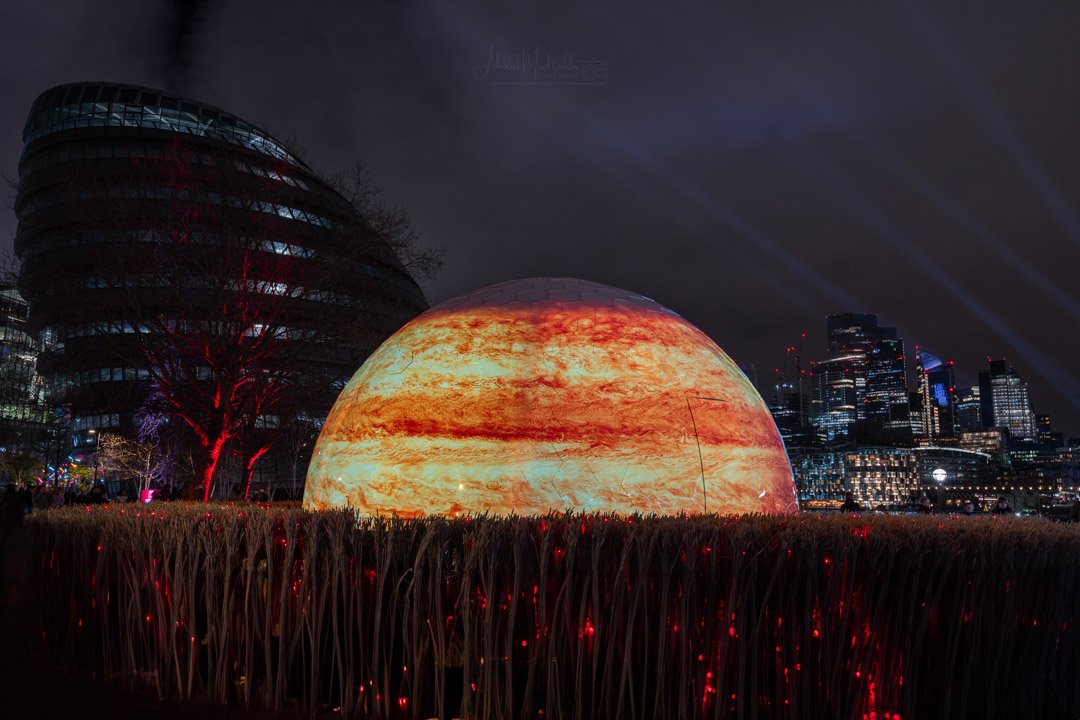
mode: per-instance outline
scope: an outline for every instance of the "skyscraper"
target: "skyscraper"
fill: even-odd
[[[21,452],[37,450],[45,443],[52,416],[45,402],[43,385],[36,371],[36,364],[40,348],[38,343],[27,330],[28,305],[12,285],[0,285],[0,451]]]
[[[811,415],[810,402],[806,395],[790,383],[777,382],[774,387],[774,393],[769,403],[769,409],[787,448],[814,444],[816,439],[814,429],[809,423]]]
[[[879,328],[880,334],[868,343],[867,381],[863,407],[865,424],[873,437],[889,441],[905,441],[910,433],[908,394],[905,367],[905,353],[903,340],[897,337],[895,328]]]
[[[1027,386],[1016,370],[1003,360],[990,360],[989,371],[979,373],[980,389],[984,423],[988,426],[1007,429],[1012,440],[1034,441],[1038,438]]]
[[[959,390],[956,395],[955,406],[957,432],[978,432],[985,429],[982,414],[982,409],[979,385]]]
[[[813,422],[820,440],[827,443],[854,440],[857,419],[858,397],[857,382],[863,370],[865,357],[857,353],[827,358],[811,365],[811,376],[817,394],[816,411]]]
[[[845,313],[827,316],[828,357],[814,367],[821,407],[818,423],[828,433],[858,435],[864,440],[879,441],[902,441],[910,438],[910,424],[903,341],[898,336],[895,328],[878,326],[877,315]]]
[[[1038,441],[1042,448],[1047,450],[1051,450],[1064,447],[1064,440],[1063,433],[1053,431],[1051,424],[1051,416],[1048,414],[1036,414],[1035,418]]]
[[[853,373],[854,404],[857,409],[861,407],[865,399],[867,376],[866,369],[869,342],[876,338],[879,330],[877,316],[872,314],[843,313],[828,316],[826,320],[827,328],[827,356],[829,360],[847,357]]]
[[[916,375],[917,391],[920,395],[923,416],[921,436],[929,438],[952,437],[956,435],[956,424],[955,389],[952,361],[944,361],[939,357],[916,348]]]

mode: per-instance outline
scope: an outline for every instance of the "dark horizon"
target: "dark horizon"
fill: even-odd
[[[344,170],[362,159],[393,200],[404,202],[429,243],[447,246],[447,266],[425,289],[432,303],[504,280],[544,275],[580,277],[648,295],[700,327],[739,363],[754,364],[762,387],[804,331],[806,360],[824,357],[826,314],[848,312],[876,313],[883,325],[896,326],[910,356],[916,345],[955,362],[960,385],[975,385],[988,356],[1008,358],[1030,386],[1035,413],[1049,413],[1065,437],[1080,435],[1080,304],[1074,275],[1080,263],[1080,143],[1071,121],[1080,108],[1080,89],[1075,83],[1080,9],[1048,3],[1022,7],[1004,3],[943,9],[912,1],[895,7],[701,8],[691,4],[631,11],[618,8],[455,9],[424,3],[294,9],[241,3],[189,2],[100,6],[72,0],[64,8],[4,7],[6,104],[0,114],[0,148],[5,176],[15,179],[23,124],[35,96],[58,83],[105,79],[162,87],[215,105],[304,148],[306,161],[322,172]],[[6,250],[16,229],[10,210],[0,220]],[[576,63],[576,76],[555,67]]]

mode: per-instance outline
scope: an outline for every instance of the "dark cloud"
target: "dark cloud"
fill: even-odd
[[[196,2],[168,27],[180,50],[160,47],[162,6],[108,6],[68,0],[63,22],[54,8],[6,9],[5,101],[0,131],[7,172],[14,175],[23,116],[37,91],[57,82],[100,77],[161,84],[154,59],[170,52],[177,89],[230,110],[280,135],[297,138],[314,166],[334,171],[363,159],[393,198],[407,203],[426,237],[449,248],[447,267],[427,293],[435,301],[487,284],[527,275],[573,275],[637,290],[675,309],[709,333],[738,360],[754,363],[764,377],[802,331],[809,331],[807,356],[821,353],[825,313],[848,310],[877,312],[909,341],[956,360],[962,381],[973,382],[987,355],[1007,356],[1030,382],[1037,410],[1053,413],[1064,432],[1080,435],[1080,298],[1075,277],[1080,255],[1080,138],[1076,134],[1079,7],[1061,3],[916,3],[570,4],[322,3]],[[508,72],[494,82],[475,73],[493,54],[605,60],[606,85],[558,85]]]

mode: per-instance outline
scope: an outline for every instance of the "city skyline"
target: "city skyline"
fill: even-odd
[[[62,13],[39,7],[5,7],[4,81],[9,100],[0,114],[0,147],[5,175],[14,178],[25,117],[36,94],[58,83],[102,79],[161,86],[213,103],[283,137],[295,137],[313,166],[334,172],[363,159],[392,198],[404,202],[429,242],[447,246],[447,267],[425,290],[431,303],[498,281],[541,275],[573,276],[642,292],[701,327],[738,361],[768,370],[803,330],[813,339],[824,316],[841,312],[873,312],[915,344],[955,361],[959,385],[973,386],[986,356],[1009,358],[1031,386],[1032,403],[1068,435],[1080,432],[1079,305],[1072,278],[1080,258],[1080,223],[1072,199],[1080,185],[1080,145],[1069,120],[1080,107],[1080,92],[1067,73],[1080,17],[1076,8],[996,3],[968,9],[911,4],[893,8],[793,9],[731,8],[704,13],[691,29],[672,21],[695,8],[572,11],[559,22],[536,10],[501,11],[399,4],[344,10],[318,6],[303,9],[206,2],[98,6],[73,0]],[[597,61],[577,83],[538,77],[542,65],[567,56]],[[0,232],[8,249],[15,226],[14,213],[2,214]]]
[[[756,377],[752,379],[766,401],[772,403],[780,376],[787,380],[796,379],[794,353],[800,354],[800,363],[809,382],[810,370],[815,365],[829,362],[828,333],[809,330],[797,337],[798,343],[782,348],[782,352],[776,353],[775,364],[765,367],[743,365],[745,370],[751,370]],[[907,343],[904,328],[882,328],[895,331],[904,349],[903,361],[907,391],[919,393],[919,355],[928,355],[941,362],[955,378],[953,383],[958,401],[965,390],[978,390],[981,377],[992,363],[1002,362],[1019,372],[1026,382],[1031,373],[1007,357],[986,355],[978,365],[962,367],[950,352],[931,353],[925,348],[913,343]],[[1080,427],[1064,423],[1061,419],[1046,411],[1039,397],[1030,397],[1032,412],[1036,415],[1051,415],[1052,430],[1063,433],[1066,441],[1080,436]],[[839,313],[836,315],[864,315],[877,317],[877,313],[869,311]],[[809,395],[811,391],[809,383],[803,391]],[[822,319],[822,326],[831,316]],[[945,347],[934,350],[949,350]]]

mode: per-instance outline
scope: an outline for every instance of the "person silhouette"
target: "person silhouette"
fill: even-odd
[[[849,491],[845,493],[845,500],[839,509],[844,512],[857,512],[863,509],[855,499],[852,492]]]

